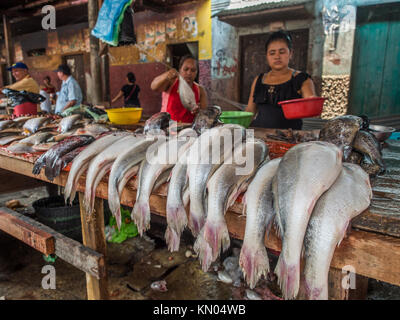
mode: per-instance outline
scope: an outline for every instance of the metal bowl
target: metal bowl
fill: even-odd
[[[379,125],[374,125],[370,124],[369,127],[370,132],[376,137],[379,142],[383,142],[384,141],[390,137],[392,133],[396,131],[396,129],[392,127],[383,126]]]

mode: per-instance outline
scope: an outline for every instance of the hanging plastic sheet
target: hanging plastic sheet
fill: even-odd
[[[121,26],[121,28],[119,36],[119,45],[137,44],[136,43],[136,37],[134,29],[134,23],[133,16],[134,12],[131,7],[128,7],[124,13],[124,17]]]
[[[99,12],[98,18],[95,27],[90,34],[113,46],[117,46],[119,41],[119,33],[121,24],[123,20],[125,11],[131,4],[133,0],[105,0]]]

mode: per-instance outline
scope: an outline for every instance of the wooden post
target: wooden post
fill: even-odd
[[[11,30],[9,20],[5,14],[3,14],[3,20],[4,34],[6,53],[6,57],[7,67],[11,66],[13,62],[12,46],[11,39]],[[7,72],[7,78],[8,84],[12,84],[13,80],[11,72]]]
[[[92,85],[93,92],[91,93],[92,99],[92,104],[97,104],[101,101],[102,97],[102,92],[101,69],[101,64],[99,54],[99,40],[90,34],[90,69],[91,73]],[[88,16],[89,30],[91,31],[94,27],[96,23],[99,9],[97,0],[88,0]]]
[[[354,273],[355,278],[350,280],[350,288],[344,288],[341,282],[347,282],[345,278],[349,276],[341,270],[336,268],[331,267],[329,272],[328,287],[328,295],[330,300],[365,300],[366,298],[368,287],[368,278]],[[351,288],[354,284],[355,288]]]
[[[105,256],[106,256],[106,243],[104,225],[104,221],[103,200],[99,198],[95,199],[94,211],[91,215],[87,214],[83,203],[84,195],[83,193],[79,193],[80,210],[81,214],[83,244],[88,247]],[[105,300],[109,298],[108,291],[108,285],[107,276],[99,279],[87,273],[86,274],[88,300]]]

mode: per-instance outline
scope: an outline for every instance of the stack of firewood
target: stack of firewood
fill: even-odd
[[[329,119],[337,116],[346,114],[348,103],[348,97],[350,82],[350,75],[345,75],[341,76],[322,76],[322,92],[321,96],[326,98],[321,118],[325,119]]]

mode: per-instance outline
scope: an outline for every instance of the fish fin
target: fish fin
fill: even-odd
[[[341,233],[341,235],[337,243],[337,247],[339,247],[341,243],[344,238],[347,238],[351,231],[352,225],[351,227],[351,222],[352,221],[348,220],[345,225]]]
[[[210,246],[204,238],[202,234],[202,232],[200,232],[200,233],[196,240],[193,248],[196,253],[198,254],[200,263],[204,272],[207,272],[212,262],[212,250]]]
[[[275,215],[273,226],[274,225],[275,227],[277,232],[278,238],[279,236],[282,240],[283,238],[283,229],[281,225],[280,218],[278,214]]]
[[[296,298],[299,290],[300,280],[300,267],[299,263],[295,264],[287,264],[284,257],[282,251],[279,257],[278,262],[274,271],[278,278],[278,283],[285,299],[292,299]]]
[[[265,247],[247,243],[243,243],[240,255],[239,262],[240,268],[242,269],[244,277],[247,283],[252,290],[255,287],[258,281],[262,276],[266,277],[270,269],[268,256]]]
[[[180,241],[180,235],[169,226],[168,225],[165,234],[165,239],[168,246],[168,250],[171,252],[174,252],[179,251]]]
[[[131,215],[132,219],[135,223],[138,229],[139,234],[142,236],[145,230],[146,231],[150,226],[150,209],[149,202],[140,201],[136,201],[133,208]]]

